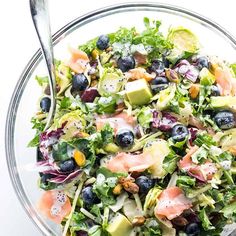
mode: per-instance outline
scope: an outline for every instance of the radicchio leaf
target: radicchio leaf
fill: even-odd
[[[39,138],[40,140],[39,149],[40,147],[40,152],[42,153],[44,160],[48,160],[49,158],[49,152],[48,148],[58,142],[59,138],[64,134],[63,128],[64,128],[67,122],[64,122],[61,127],[55,130],[47,131],[41,133]]]

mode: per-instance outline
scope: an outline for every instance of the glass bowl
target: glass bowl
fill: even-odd
[[[146,16],[153,19],[158,19],[162,21],[161,31],[167,32],[169,26],[183,26],[189,28],[198,35],[201,43],[204,47],[205,52],[212,55],[217,55],[231,62],[236,61],[236,40],[226,31],[221,27],[208,19],[190,11],[177,7],[164,4],[150,3],[126,3],[101,9],[90,13],[76,19],[59,30],[53,37],[55,57],[62,60],[67,52],[68,44],[72,46],[77,46],[98,35],[103,34],[117,30],[121,26],[143,28],[143,18]],[[12,182],[19,200],[31,219],[44,235],[61,235],[61,228],[42,217],[35,207],[41,192],[37,185],[38,175],[36,171],[29,169],[30,165],[36,161],[36,150],[32,148],[27,148],[27,144],[35,134],[31,127],[30,120],[37,108],[38,99],[41,95],[41,90],[34,78],[36,74],[41,75],[46,74],[46,71],[40,50],[38,50],[28,64],[20,77],[13,94],[9,107],[6,125],[6,154],[8,166]],[[222,234],[229,235],[228,230]],[[231,232],[236,226],[231,226]]]

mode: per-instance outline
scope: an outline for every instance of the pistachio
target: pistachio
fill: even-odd
[[[188,222],[183,216],[179,216],[175,218],[172,220],[172,222],[173,224],[179,226],[185,226],[189,223]]]
[[[179,77],[176,71],[171,69],[165,69],[165,74],[168,80],[175,83],[179,83],[180,81],[179,82]]]
[[[132,221],[132,225],[135,226],[142,226],[145,222],[146,218],[145,220],[145,217],[141,216],[135,216],[133,220]]]
[[[121,177],[119,180],[119,182],[127,192],[134,194],[139,192],[139,187],[138,185],[134,183],[135,179],[129,176],[130,177]]]
[[[113,192],[114,195],[119,195],[121,193],[122,189],[123,188],[121,184],[118,184],[114,187]]]

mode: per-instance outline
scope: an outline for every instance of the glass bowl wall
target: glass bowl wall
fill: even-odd
[[[197,34],[203,47],[205,52],[212,55],[217,55],[231,62],[236,61],[236,41],[232,36],[219,26],[208,19],[184,9],[164,4],[144,3],[127,3],[101,9],[76,19],[61,29],[53,37],[55,58],[64,60],[67,55],[68,44],[75,47],[98,35],[115,31],[121,26],[143,28],[143,18],[148,17],[152,19],[157,19],[162,21],[161,31],[167,33],[169,26],[183,26],[190,29]],[[21,203],[30,217],[44,235],[60,235],[60,227],[48,221],[40,215],[36,208],[36,204],[41,193],[37,185],[38,175],[36,171],[30,170],[30,165],[34,163],[36,159],[36,150],[32,148],[27,148],[27,144],[35,134],[31,127],[30,119],[37,109],[38,98],[41,96],[41,91],[35,79],[35,75],[44,75],[47,73],[39,50],[32,58],[21,75],[14,91],[9,107],[6,125],[6,154],[10,175],[17,195]]]

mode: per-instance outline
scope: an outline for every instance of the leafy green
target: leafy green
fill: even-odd
[[[52,151],[53,159],[56,161],[62,161],[69,160],[71,158],[68,154],[69,149],[73,149],[72,148],[68,143],[64,142],[60,142],[55,144],[54,143]]]
[[[60,103],[60,109],[67,109],[71,106],[72,102],[70,98],[68,97],[63,97],[63,98]]]
[[[109,143],[113,143],[113,139],[114,131],[112,127],[108,124],[108,123],[104,125],[101,131],[101,135],[103,142],[103,146],[104,146]]]
[[[39,85],[42,86],[45,84],[48,84],[48,76],[35,76],[35,78]]]
[[[91,209],[90,208],[90,213],[94,214],[94,215],[100,219],[102,219],[102,216],[100,208],[99,209],[98,205],[93,205]]]
[[[116,106],[116,99],[114,97],[110,96],[111,97],[100,97],[97,101],[97,111],[99,114],[110,113],[114,113]]]
[[[132,43],[135,44],[142,44],[145,46],[152,47],[152,51],[148,54],[149,59],[159,58],[161,54],[165,53],[168,50],[172,48],[172,44],[159,32],[159,28],[161,24],[161,22],[159,21],[155,21],[155,20],[150,22],[150,21],[146,16],[144,19],[144,23],[146,28],[144,31],[139,34],[135,35],[135,36]]]
[[[181,188],[188,188],[194,186],[195,186],[196,182],[196,179],[189,176],[178,176],[176,184],[178,186]]]
[[[114,173],[103,167],[101,168],[99,168],[96,173],[97,174],[96,181],[93,186],[93,189],[94,191],[101,200],[103,204],[107,206],[115,204],[116,201],[114,196],[112,192],[113,188],[116,186],[119,177],[124,176],[124,174],[122,173]]]
[[[210,221],[206,213],[205,208],[203,208],[200,212],[199,217],[202,223],[202,227],[205,228],[203,229],[207,231],[208,230],[214,229],[215,228]]]
[[[165,158],[163,162],[163,166],[162,167],[167,173],[172,174],[175,170],[177,166],[177,163],[180,157],[176,154],[175,153],[174,151],[171,151]]]
[[[143,107],[139,112],[137,116],[138,122],[141,126],[145,128],[149,128],[150,127],[150,123],[151,123],[153,119],[153,115],[151,109],[148,107]]]
[[[110,41],[111,44],[119,42],[124,44],[125,43],[130,42],[130,43],[132,42],[134,37],[136,34],[137,33],[135,28],[134,27],[130,29],[124,27],[120,27],[116,32],[108,34]]]
[[[207,158],[208,157],[209,149],[205,144],[203,144],[191,157],[193,162],[197,164],[200,163],[204,162]]]
[[[201,146],[204,144],[209,147],[213,145],[216,145],[216,143],[213,139],[213,137],[208,134],[207,133],[205,130],[204,132],[198,133],[196,138],[194,142],[194,144],[195,144],[200,147]]]
[[[234,202],[230,204],[225,206],[221,211],[223,213],[224,217],[228,218],[232,218],[236,219],[236,202]]]
[[[83,51],[88,54],[92,54],[90,53],[96,48],[96,44],[98,37],[97,37],[93,39],[88,41],[88,42],[84,44],[79,46],[79,49]]]
[[[44,190],[45,190],[45,191],[54,189],[58,186],[57,185],[56,183],[48,182],[50,181],[42,182],[40,179],[39,183],[39,187]]]
[[[30,147],[35,147],[39,145],[39,136],[41,132],[43,132],[45,125],[45,123],[44,123],[40,120],[34,117],[31,120],[32,125],[33,123],[32,129],[36,129],[36,133],[33,139],[29,142],[27,146]]]
[[[37,132],[36,134],[32,140],[28,143],[27,147],[37,147],[39,144],[39,140],[40,142],[39,138],[39,134]]]

